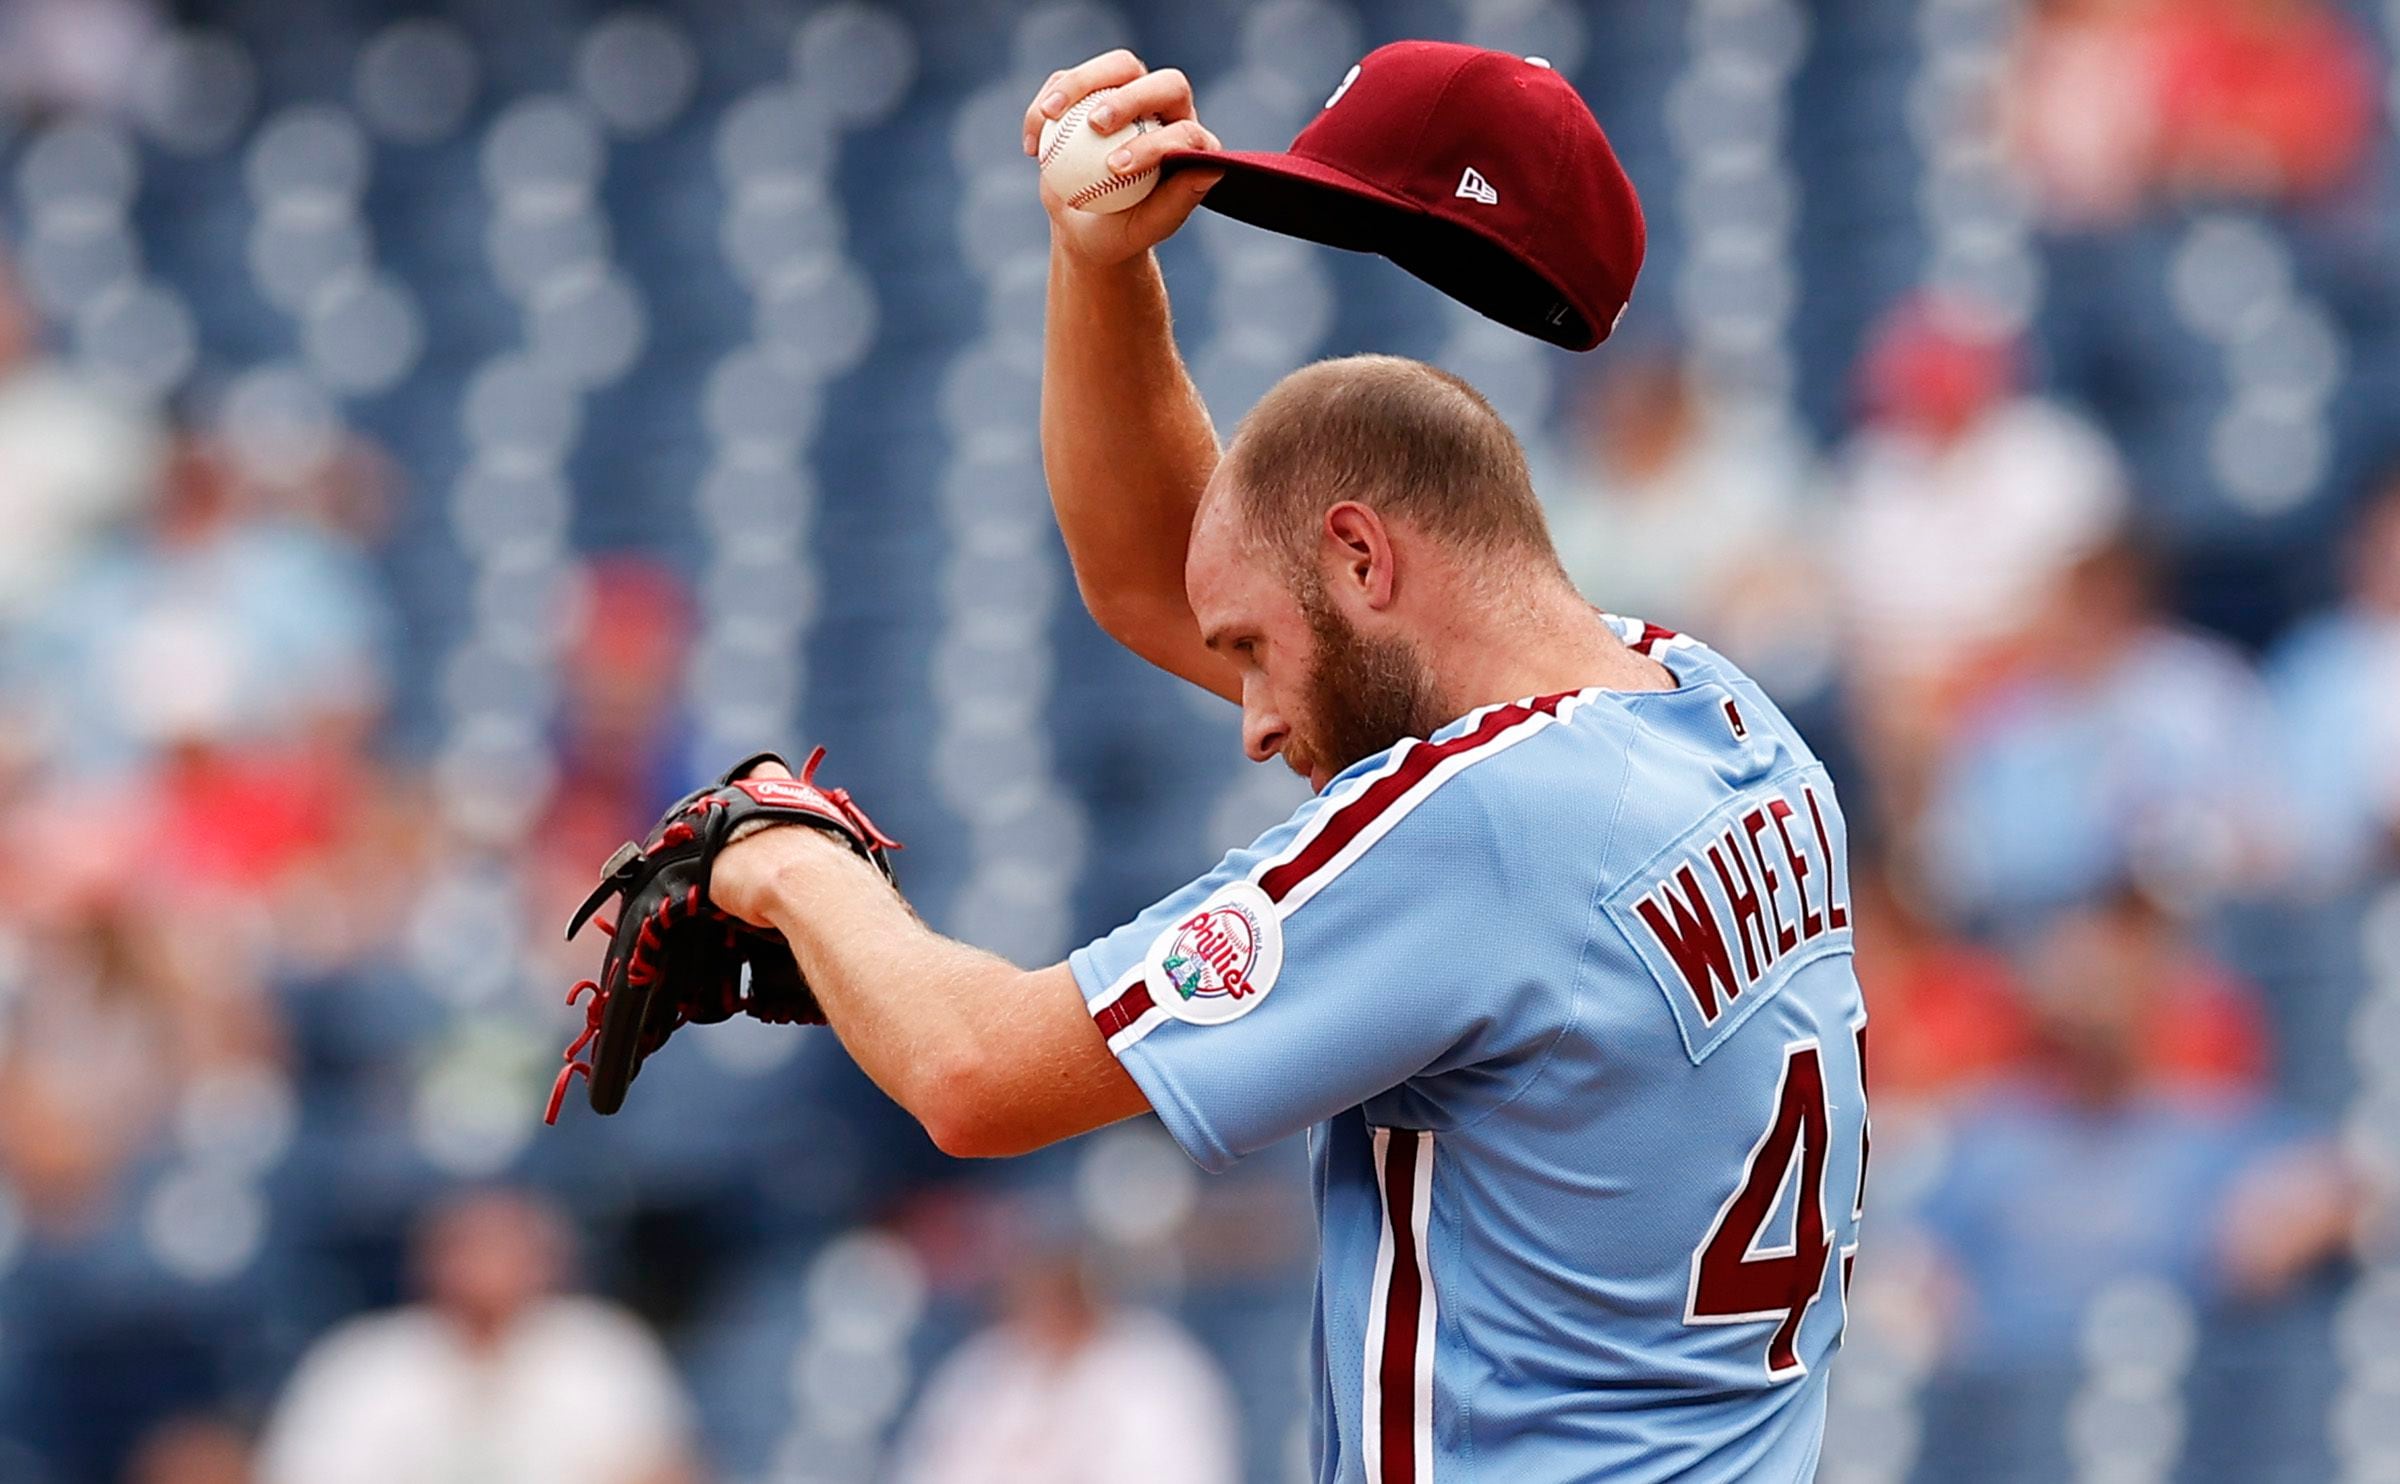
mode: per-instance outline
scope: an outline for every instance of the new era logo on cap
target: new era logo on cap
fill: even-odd
[[[1498,191],[1473,167],[1467,167],[1464,172],[1454,192],[1455,196],[1475,201],[1487,206],[1499,204]]]

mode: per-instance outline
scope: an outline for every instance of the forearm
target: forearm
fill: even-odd
[[[1146,252],[1120,263],[1096,264],[1054,243],[1050,267],[1042,409],[1044,468],[1056,514],[1086,602],[1100,626],[1148,660],[1222,694],[1233,694],[1233,674],[1202,646],[1183,591],[1183,567],[1193,515],[1219,455],[1214,426],[1174,344],[1168,295],[1154,256]]]
[[[937,1144],[953,1154],[989,1156],[1022,1152],[1144,1110],[1146,1103],[1106,1049],[1064,967],[1031,972],[929,930],[885,880],[851,851],[813,830],[778,830],[759,839],[778,853],[765,915],[785,937],[833,1030],[862,1070],[924,1125]]]
[[[951,1006],[975,1004],[980,988],[993,987],[1014,968],[990,955],[934,934],[920,922],[901,897],[864,862],[838,842],[812,831],[792,830],[760,838],[779,853],[766,914],[788,942],[827,1019],[858,1065],[893,1099],[915,1112],[925,1099],[923,1084],[935,1083],[977,1037],[975,1028],[951,1012]]]

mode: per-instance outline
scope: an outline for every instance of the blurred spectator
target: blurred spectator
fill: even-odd
[[[2117,226],[2163,195],[2293,200],[2320,194],[2355,178],[2376,132],[2375,70],[2366,37],[2324,0],[2047,0],[2033,9],[2020,39],[2005,98],[2006,127],[2020,164],[2053,218],[2076,226]]]
[[[1879,1117],[1909,1124],[1952,1108],[2024,1073],[2036,1047],[2034,1018],[2017,973],[2005,956],[1947,931],[1904,877],[1878,858],[1863,852],[1855,856],[1859,968],[1872,1015],[1870,1089]],[[2053,950],[2070,943],[2085,963],[2105,963],[2111,976],[2140,985],[2155,1016],[2135,1043],[2143,1078],[2154,1086],[2230,1096],[2256,1092],[2266,1075],[2271,1047],[2253,990],[2193,943],[2174,919],[2138,892],[2120,891],[2077,907],[2047,932]]]
[[[965,1343],[935,1371],[900,1443],[898,1484],[1178,1484],[1230,1484],[1238,1477],[1239,1424],[1226,1383],[1207,1354],[1167,1318],[1157,1314],[1112,1307],[1094,1295],[1082,1262],[1070,1247],[1031,1256],[1010,1275],[1001,1322]]]
[[[126,1167],[147,1151],[184,1094],[219,1077],[271,1072],[282,1057],[278,1029],[246,958],[225,943],[225,925],[118,896],[77,903],[54,919],[27,924],[16,963],[0,969],[0,1164],[29,1224],[41,1232],[72,1232],[102,1217]]]
[[[527,836],[530,907],[537,921],[563,921],[588,890],[594,866],[625,840],[642,837],[665,807],[692,787],[687,661],[694,621],[691,593],[663,563],[623,554],[593,559],[582,569],[571,606],[574,619],[561,657],[554,779],[544,811]],[[560,954],[559,964],[580,978],[585,949],[564,945],[547,931],[538,940]]]
[[[630,835],[636,835],[687,788],[686,662],[694,620],[689,590],[665,565],[632,555],[597,558],[585,566],[573,608],[576,618],[562,657],[557,786],[537,838],[582,871]]]
[[[126,1484],[250,1484],[253,1478],[250,1442],[240,1431],[221,1421],[207,1418],[187,1418],[169,1423],[150,1434],[137,1449],[126,1473]]]
[[[1979,1090],[2019,1067],[2029,1039],[2027,1017],[2005,957],[1949,932],[1918,896],[1922,888],[1877,855],[1853,843],[1851,855],[1857,964],[1870,1015],[1869,1094],[1882,1132]]]
[[[130,103],[143,56],[161,28],[157,7],[138,0],[6,0],[0,7],[0,93],[14,109],[36,114],[122,112]]]
[[[1591,385],[1574,415],[1581,459],[1548,506],[1553,537],[1570,576],[1595,605],[1697,634],[1755,666],[1760,654],[1788,650],[1797,640],[1786,620],[1811,578],[1793,559],[1790,523],[1809,468],[1809,451],[1797,442],[1755,427],[1736,427],[1677,358],[1654,352],[1619,355]]]
[[[2282,645],[2270,662],[2269,677],[2284,721],[2284,773],[2300,827],[2294,866],[2305,886],[2334,887],[2388,867],[2400,842],[2400,470],[2395,470],[2360,514],[2347,541],[2345,595],[2340,606],[2303,623]]]
[[[2378,128],[2377,71],[2368,39],[2326,0],[2180,0],[2154,6],[2158,55],[2162,168],[2168,186],[2191,195],[2291,199],[2320,194],[2355,177]]]
[[[2118,522],[2125,503],[2125,476],[2106,437],[2078,415],[2023,393],[2016,340],[1970,310],[1946,301],[1918,297],[1891,311],[1871,335],[1861,372],[1869,419],[1847,449],[1839,474],[1831,551],[1854,691],[1873,702],[1858,715],[1862,744],[1885,769],[1903,815],[1960,703],[1974,692],[2071,564],[2097,547]]]
[[[2157,1068],[2159,1041],[2173,1038],[2192,990],[2173,972],[2193,951],[2163,928],[2141,931],[2153,941],[2134,947],[2121,911],[2063,918],[2039,943],[2028,974],[2034,1057],[2026,1073],[1958,1112],[1937,1180],[1917,1214],[1949,1276],[1946,1304],[1950,1366],[1972,1372],[2069,1363],[2092,1300],[2120,1280],[2138,1277],[2170,1281],[2195,1299],[2271,1295],[2348,1246],[2358,1202],[2324,1146],[2303,1140],[2255,1099],[2207,1089],[2200,1079]],[[2259,1218],[2280,1208],[2282,1224]]]
[[[74,772],[111,771],[137,763],[157,749],[189,744],[244,746],[303,734],[317,718],[373,715],[381,703],[391,619],[362,553],[337,530],[256,507],[255,493],[223,451],[187,434],[175,449],[161,493],[137,537],[82,566],[53,597],[19,648],[16,682],[47,715],[49,753],[59,767]]]
[[[133,514],[147,499],[156,481],[162,451],[160,434],[152,421],[94,389],[42,352],[37,322],[13,275],[0,270],[0,525],[9,535],[0,545],[0,637],[13,625],[33,618],[62,575],[77,570],[86,548],[112,524]],[[0,41],[0,57],[13,55]]]
[[[302,1362],[272,1420],[261,1452],[263,1484],[680,1484],[695,1477],[686,1399],[662,1349],[635,1318],[602,1302],[558,1293],[568,1267],[568,1237],[559,1213],[527,1196],[502,1192],[466,1196],[436,1213],[419,1234],[416,1257],[424,1304],[352,1321],[323,1338]]]
[[[2027,971],[2033,1058],[2023,1073],[1956,1110],[1945,1138],[1919,1144],[1910,1176],[1927,1177],[1860,1270],[1862,1311],[1895,1317],[1911,1311],[1934,1363],[1921,1400],[1922,1446],[1912,1478],[1973,1483],[2080,1477],[2096,1450],[2086,1416],[2107,1358],[2146,1352],[2166,1370],[2137,1372],[2173,1384],[2187,1360],[2177,1336],[2198,1315],[2252,1313],[2352,1249],[2362,1219],[2360,1193],[2331,1147],[2260,1102],[2157,1073],[2150,1046],[2183,1016],[2162,966],[2190,956],[2184,944],[2128,956],[2124,924],[2107,913],[2068,915],[2038,944]],[[2212,1471],[2205,1456],[2196,1477],[2265,1477]],[[1909,1181],[1884,1181],[1887,1204]]]
[[[2080,972],[2102,972],[2135,1000],[2146,1019],[2135,1042],[2139,1069],[2148,1086],[2205,1096],[2250,1097],[2264,1090],[2271,1059],[2270,1035],[2256,990],[2195,941],[2181,921],[2138,890],[2102,893],[2049,926],[2032,969],[2052,987]]]
[[[2279,801],[2259,760],[2275,752],[2273,717],[2262,685],[2229,646],[2176,625],[2162,607],[2149,563],[2134,543],[2121,539],[2078,561],[2029,613],[2018,671],[1965,713],[1953,751],[1941,767],[1922,838],[1926,863],[1950,904],[1984,923],[2003,925],[2034,912],[2087,898],[2116,880],[2131,879],[2163,899],[2193,907],[2261,882],[2282,853]]]
[[[2148,18],[2152,0],[2040,0],[2029,8],[2003,95],[2004,131],[2039,200],[2053,219],[2075,226],[2120,225],[2146,205],[2155,173],[2160,125],[2158,59]]]

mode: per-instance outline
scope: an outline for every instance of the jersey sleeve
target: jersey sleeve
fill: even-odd
[[[1410,742],[1335,783],[1285,822],[1115,932],[1071,954],[1070,966],[1102,1031],[1175,1140],[1210,1171],[1429,1072],[1494,1061],[1563,1030],[1591,891],[1548,870],[1549,901],[1524,888],[1537,874],[1518,868],[1525,843],[1509,817],[1512,788],[1491,753],[1539,728],[1520,719],[1519,730],[1470,728],[1491,749],[1481,753],[1441,742]]]

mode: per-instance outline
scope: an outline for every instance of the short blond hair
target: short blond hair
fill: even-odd
[[[1283,378],[1243,419],[1227,454],[1223,477],[1256,538],[1296,559],[1306,555],[1318,519],[1335,504],[1352,499],[1477,554],[1523,555],[1554,571],[1559,564],[1519,440],[1485,398],[1463,379],[1422,362],[1388,355],[1363,355],[1317,362]]]

